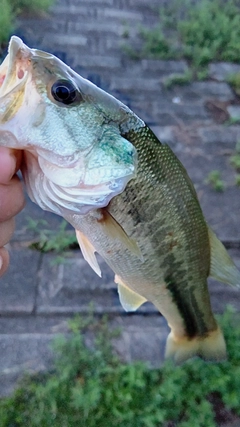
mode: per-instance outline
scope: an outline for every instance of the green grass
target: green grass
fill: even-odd
[[[240,95],[240,73],[236,73],[232,75],[228,78],[229,85],[230,84],[232,86],[235,91],[237,95]]]
[[[45,11],[52,5],[54,0],[0,0],[0,46],[5,44],[14,30],[16,25],[16,19],[18,15],[25,11],[30,12],[38,13],[39,12]]]
[[[169,88],[175,85],[184,85],[188,83],[192,80],[192,72],[189,70],[182,74],[173,74],[164,81],[164,86],[167,88]]]
[[[237,187],[240,187],[240,174],[236,174],[235,177],[235,183]]]
[[[169,362],[159,369],[150,369],[146,364],[137,362],[129,364],[122,363],[111,349],[111,335],[106,319],[78,318],[70,322],[71,334],[67,337],[60,336],[54,343],[54,350],[56,355],[55,366],[51,373],[25,379],[20,388],[10,397],[0,400],[0,413],[1,427],[107,427],[156,427],[167,426],[170,421],[181,427],[217,427],[215,408],[219,405],[240,415],[240,330],[238,318],[229,307],[220,321],[225,334],[229,356],[229,360],[222,363],[207,363],[199,359],[189,361],[180,367],[175,367]],[[95,342],[88,349],[84,343],[85,332],[89,330],[96,337]]]
[[[239,141],[236,143],[235,152],[232,156],[231,155],[229,160],[231,165],[235,170],[236,172],[240,172],[240,141]],[[240,175],[237,175],[236,180],[236,184],[239,185],[239,180],[238,176]]]
[[[165,3],[160,9],[159,14],[159,24],[153,29],[142,28],[140,32],[143,42],[141,51],[135,53],[135,57],[146,57],[166,59],[177,59],[184,58],[188,60],[196,78],[202,79],[207,77],[206,65],[213,61],[227,61],[240,63],[240,4],[239,0],[202,0],[194,3],[190,0],[174,0]]]
[[[0,11],[1,9],[0,18],[0,44],[7,41],[13,29],[14,25],[13,26],[14,19],[14,15],[12,12],[12,8],[9,1],[7,0],[0,0]]]
[[[29,246],[44,253],[54,251],[58,254],[72,247],[73,246],[77,245],[77,241],[76,236],[74,230],[66,230],[68,223],[64,220],[60,223],[59,227],[54,229],[49,228],[49,223],[45,220],[35,220],[29,217],[28,216],[28,220],[27,229],[34,232],[35,238],[33,243]]]
[[[234,154],[234,155],[230,157],[230,162],[232,166],[233,166],[236,171],[240,171],[240,153],[238,153]]]
[[[225,190],[225,184],[223,180],[221,178],[221,173],[217,170],[212,170],[208,175],[205,181],[205,183],[210,184],[215,191],[222,192]]]

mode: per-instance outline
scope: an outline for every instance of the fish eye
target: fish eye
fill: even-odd
[[[51,93],[54,99],[57,101],[66,105],[69,105],[73,103],[76,99],[78,94],[78,92],[76,88],[71,81],[65,80],[58,80],[52,85],[51,89]]]

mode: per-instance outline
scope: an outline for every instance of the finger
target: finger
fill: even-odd
[[[5,147],[0,147],[0,183],[5,184],[9,182],[12,177],[16,172],[19,169],[22,157],[22,152],[19,150],[13,150],[8,149]]]
[[[0,185],[0,222],[5,221],[9,219],[14,216],[23,209],[25,202],[23,193],[22,184],[18,177],[14,176],[8,185]]]
[[[6,248],[0,248],[0,276],[2,276],[4,274],[8,267],[9,263],[9,254]]]
[[[15,225],[15,221],[14,218],[12,218],[8,220],[0,223],[0,247],[4,246],[7,242],[8,243],[12,236],[14,232]]]

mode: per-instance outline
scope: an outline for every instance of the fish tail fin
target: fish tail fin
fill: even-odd
[[[211,251],[211,255],[210,276],[213,277],[219,281],[240,288],[240,272],[237,268],[232,260],[228,254],[226,249],[219,239],[217,237],[213,231],[209,228],[208,228]]]
[[[214,331],[209,332],[208,334],[203,337],[195,337],[191,339],[187,337],[182,337],[180,338],[175,336],[173,331],[171,331],[168,337],[166,347],[165,357],[168,358],[173,359],[176,364],[180,364],[193,357],[198,356],[205,360],[212,361],[219,361],[226,360],[227,356],[226,351],[226,346],[224,338],[221,330],[218,326]]]

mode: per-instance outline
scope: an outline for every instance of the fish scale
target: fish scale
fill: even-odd
[[[104,236],[98,234],[98,226],[90,214],[91,222],[82,231],[87,235],[95,248],[122,280],[136,292],[153,302],[160,311],[164,312],[162,297],[162,286],[169,291],[169,297],[176,301],[176,294],[179,300],[184,300],[184,311],[179,304],[179,311],[185,325],[185,332],[189,335],[189,322],[195,322],[194,335],[201,335],[212,329],[216,329],[216,323],[212,315],[207,289],[207,278],[210,266],[210,252],[207,226],[203,217],[194,189],[190,180],[182,179],[183,167],[168,146],[160,144],[150,129],[147,127],[135,133],[124,135],[127,139],[133,143],[140,153],[143,145],[148,147],[144,150],[144,155],[139,154],[137,184],[133,180],[128,184],[124,192],[112,199],[106,210],[121,224],[128,235],[136,241],[141,250],[144,260],[143,264],[135,255],[128,252],[123,245],[121,250],[117,251],[115,241],[105,243]],[[185,213],[184,217],[179,207],[179,203],[185,207]],[[189,224],[194,226],[193,232],[189,234]],[[148,170],[146,174],[145,162],[148,162]],[[109,250],[113,253],[109,261]],[[195,287],[198,282],[200,293]],[[159,190],[164,185],[164,191]],[[204,312],[204,327],[202,318]],[[154,184],[158,181],[158,187]]]

